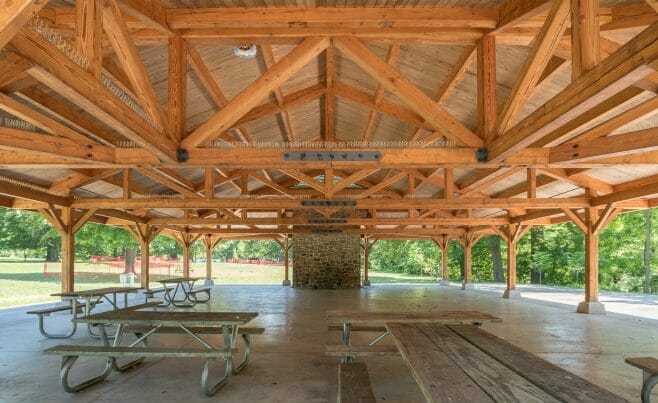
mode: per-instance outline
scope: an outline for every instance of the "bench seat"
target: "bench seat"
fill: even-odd
[[[353,358],[361,356],[395,356],[400,354],[396,346],[392,345],[381,345],[359,346],[333,345],[327,345],[325,348],[325,356],[346,357]]]
[[[636,357],[624,359],[626,363],[643,370],[643,385],[641,391],[641,398],[643,403],[649,403],[652,389],[658,382],[658,359],[651,357]]]
[[[148,302],[149,297],[150,298],[154,298],[156,293],[157,294],[159,293],[163,293],[167,290],[166,289],[172,290],[175,288],[173,287],[166,287],[162,286],[164,287],[160,287],[148,289],[144,289],[142,292],[145,297],[145,302]]]
[[[142,363],[146,357],[171,358],[202,358],[206,359],[201,375],[201,387],[204,394],[211,397],[227,382],[232,372],[232,354],[237,350],[233,349],[206,349],[150,347],[122,347],[75,345],[59,345],[44,350],[45,355],[62,355],[60,378],[63,388],[70,393],[77,392],[102,381],[108,376],[112,369],[122,372]],[[101,373],[75,385],[71,385],[68,378],[72,367],[80,356],[92,356],[107,357],[106,364]],[[216,358],[223,358],[226,364],[223,378],[213,385],[209,385],[210,370]],[[140,357],[120,367],[117,363],[117,359],[121,357]]]
[[[71,329],[68,333],[57,334],[48,332],[45,328],[44,319],[45,316],[49,316],[53,313],[67,311],[72,313],[71,304],[62,305],[64,304],[58,304],[58,305],[26,312],[26,314],[31,314],[38,315],[39,327],[39,331],[41,335],[47,338],[69,338],[77,331],[77,323],[73,323]],[[84,308],[86,310],[86,304],[77,302],[76,313],[82,313]],[[90,307],[92,308],[96,305],[102,303],[102,301],[90,301]]]
[[[237,334],[263,334],[265,331],[265,327],[245,326],[238,328]],[[221,329],[217,327],[188,327],[192,332],[202,334],[221,334]],[[136,333],[144,333],[152,329],[154,327],[134,325],[125,326],[125,332]],[[156,331],[159,333],[167,333],[174,334],[185,333],[183,329],[177,326],[162,326]]]
[[[348,363],[340,363],[338,369],[338,392],[337,403],[368,403],[376,401],[372,388],[369,377],[366,364],[361,362],[352,362]]]
[[[229,357],[232,351],[222,350],[179,348],[147,347],[115,347],[97,346],[75,345],[59,345],[44,350],[44,354],[49,355],[80,356],[129,357],[127,356],[147,357],[160,357],[164,358],[183,357],[201,357],[205,358],[214,357]]]

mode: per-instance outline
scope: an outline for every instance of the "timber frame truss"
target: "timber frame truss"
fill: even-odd
[[[292,233],[333,232],[356,233],[372,239],[475,239],[493,232],[511,237],[506,231],[573,220],[584,231],[599,231],[619,212],[658,206],[658,171],[626,180],[592,174],[598,169],[658,168],[658,128],[652,122],[642,129],[623,130],[651,118],[658,108],[658,6],[654,0],[610,8],[600,8],[597,0],[507,1],[497,8],[300,8],[190,9],[166,8],[156,0],[77,0],[72,8],[51,8],[46,0],[17,0],[0,12],[0,105],[6,124],[0,125],[0,206],[41,211],[69,238],[86,220],[191,237],[212,233],[214,237],[283,240]],[[266,70],[230,100],[221,88],[202,51],[210,45],[237,45],[245,43],[257,44]],[[463,53],[432,97],[396,68],[406,46],[463,46]],[[496,96],[496,46],[525,46],[529,51],[513,85],[499,106]],[[472,66],[476,71],[477,126],[472,127],[455,118],[447,102]],[[187,130],[189,69],[217,109],[194,130]],[[367,120],[357,141],[345,141],[337,131],[338,100],[367,109]],[[166,47],[168,62],[166,105],[151,79],[139,49],[151,46]],[[300,140],[293,113],[295,108],[320,99],[321,129],[316,138]],[[339,76],[339,60],[348,60],[377,83],[374,94],[347,84]],[[400,144],[376,142],[378,117],[394,118],[413,128],[410,133],[397,133]],[[287,159],[283,155],[289,152],[378,153],[377,160]],[[528,103],[553,75],[570,70],[570,83],[536,108]],[[314,61],[322,72],[322,81],[286,94],[284,84]],[[266,144],[249,129],[252,122],[274,117],[280,122],[281,139]],[[633,32],[627,41],[616,42],[604,33]],[[62,173],[57,179],[32,180],[50,169]],[[548,190],[568,186],[568,197]],[[275,46],[292,48],[282,56],[274,53]],[[383,58],[371,46],[386,47]],[[586,214],[598,217],[588,228]],[[324,201],[307,207],[303,202],[308,200]],[[91,193],[91,184],[107,191]]]

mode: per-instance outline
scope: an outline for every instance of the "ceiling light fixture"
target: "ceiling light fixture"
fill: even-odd
[[[234,50],[234,55],[237,57],[244,58],[248,59],[255,58],[257,54],[257,48],[255,44],[246,44],[248,45],[243,45],[237,46]]]

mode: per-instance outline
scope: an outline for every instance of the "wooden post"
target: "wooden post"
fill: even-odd
[[[163,226],[157,227],[150,225],[141,223],[137,223],[136,225],[126,227],[133,235],[140,245],[140,279],[141,287],[147,289],[149,288],[150,278],[150,242],[161,232],[164,227]]]
[[[462,284],[462,290],[470,290],[475,289],[472,280],[472,248],[479,239],[480,237],[470,232],[468,232],[462,236],[461,239],[464,249],[464,276]]]
[[[586,226],[585,237],[585,300],[579,303],[577,310],[578,313],[592,314],[605,314],[605,308],[603,304],[598,301],[599,275],[599,232],[605,225],[597,226],[599,217],[597,208],[585,208],[585,222]]]
[[[214,281],[212,277],[212,251],[217,244],[223,239],[221,238],[213,239],[211,234],[205,234],[203,240],[205,248],[206,262],[206,274],[204,282],[204,286],[214,286]]]
[[[61,272],[62,292],[74,291],[74,272],[75,250],[75,243],[74,239],[75,233],[72,228],[72,212],[70,207],[63,207],[61,210],[62,229],[60,231],[62,252],[61,255]]]
[[[139,240],[140,246],[140,280],[142,288],[149,289],[150,275],[150,240]]]
[[[288,235],[286,235],[284,241],[283,247],[284,251],[284,268],[285,270],[284,279],[282,283],[283,286],[290,286],[291,282],[289,278],[289,250],[291,246],[291,244],[290,239]]]
[[[516,288],[517,277],[516,270],[516,244],[517,243],[508,238],[507,243],[508,250],[507,251],[508,268],[507,273],[507,287],[503,295],[503,298],[516,298],[520,297],[520,292]]]
[[[369,250],[371,245],[367,237],[364,237],[364,273],[363,286],[371,286],[371,283],[368,277],[369,259]]]
[[[590,70],[600,62],[600,34],[599,11],[599,0],[571,0],[571,19],[572,61],[572,80],[578,79],[581,75]]]
[[[62,252],[61,280],[62,292],[67,292],[74,291],[74,272],[75,250],[75,233],[95,214],[96,209],[87,210],[80,215],[76,217],[73,210],[69,207],[63,207],[59,210],[55,209],[54,205],[49,205],[49,209],[37,209],[55,228],[60,234],[62,245],[61,244]]]
[[[441,280],[439,284],[443,286],[449,286],[448,261],[448,257],[447,253],[450,240],[448,235],[444,234],[439,239],[435,241],[437,245],[441,250],[442,269]]]
[[[182,247],[183,251],[183,264],[182,262],[183,277],[189,277],[190,273],[190,244],[186,243],[183,243]]]
[[[200,238],[202,234],[198,234],[190,233],[186,231],[180,232],[178,236],[174,237],[174,238],[181,247],[183,251],[183,277],[189,277],[190,273],[190,246]]]

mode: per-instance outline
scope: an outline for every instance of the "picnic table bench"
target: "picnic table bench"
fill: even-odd
[[[622,398],[539,357],[485,331],[476,326],[410,322],[406,323],[388,323],[387,327],[401,354],[428,402],[450,401],[507,402],[527,402],[531,401],[554,402],[572,401],[583,402],[626,402]]]
[[[26,314],[34,315],[38,315],[39,326],[39,330],[42,335],[47,338],[69,338],[77,331],[77,323],[73,323],[71,330],[67,333],[58,334],[50,333],[45,330],[44,319],[45,316],[50,316],[52,313],[68,311],[69,313],[73,313],[73,303],[66,305],[59,304],[46,308],[28,311]],[[82,313],[86,306],[87,305],[76,301],[76,313]],[[102,303],[102,301],[94,301],[90,304],[90,308],[92,308],[96,305]]]
[[[207,359],[201,374],[201,387],[204,394],[210,396],[216,393],[228,380],[234,371],[233,356],[237,351],[235,347],[239,326],[243,326],[259,314],[251,312],[191,312],[169,311],[145,311],[134,309],[115,310],[76,319],[77,322],[92,324],[99,327],[103,345],[99,346],[61,345],[45,350],[45,355],[63,355],[60,377],[63,388],[68,392],[74,393],[105,379],[113,369],[119,373],[142,363],[147,357],[201,357]],[[187,334],[203,346],[199,349],[151,347],[147,345],[147,339],[161,330],[173,332],[178,327],[181,333]],[[75,385],[70,384],[69,375],[74,364],[80,356],[98,356],[107,358],[105,367],[101,373]],[[223,377],[213,385],[209,382],[211,366],[217,357],[225,360],[225,368]],[[224,344],[220,347],[214,346],[200,336],[204,333],[219,333],[223,335]],[[105,329],[107,325],[117,325],[117,331],[111,344]],[[125,333],[133,333],[138,338],[127,346],[121,345]],[[243,333],[248,335],[260,332],[260,328],[243,327]],[[116,360],[123,357],[139,357],[121,366]],[[131,332],[125,330],[132,328]],[[241,367],[247,364],[243,362]]]
[[[208,302],[210,299],[212,287],[207,286],[194,288],[194,283],[200,279],[196,277],[178,277],[176,278],[156,280],[163,285],[162,290],[165,294],[164,299],[166,303],[162,306],[166,306],[172,304],[177,307],[190,307],[200,303]],[[182,294],[182,298],[175,298],[179,294],[179,290]],[[176,284],[171,286],[167,284]],[[157,292],[161,292],[159,288]],[[201,299],[199,296],[201,294]]]
[[[641,391],[641,398],[643,403],[649,403],[652,389],[658,382],[658,359],[651,357],[636,357],[634,358],[627,358],[624,362],[643,370],[643,385]]]

